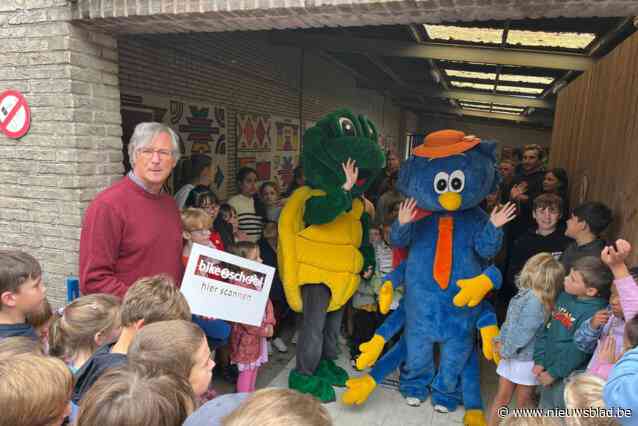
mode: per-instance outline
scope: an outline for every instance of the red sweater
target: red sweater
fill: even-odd
[[[174,278],[177,285],[181,284],[183,269],[180,261],[182,253],[182,231],[180,215],[174,200],[170,195],[164,194],[155,195],[147,192],[128,177],[125,177],[97,195],[86,211],[80,239],[80,260],[79,264],[80,286],[82,294],[105,293],[123,297],[129,287],[139,278],[164,273]]]

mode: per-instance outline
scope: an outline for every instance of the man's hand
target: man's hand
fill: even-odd
[[[342,168],[345,174],[346,180],[342,187],[344,191],[350,191],[357,181],[359,169],[356,166],[356,161],[349,158],[345,164],[342,164]]]
[[[550,386],[555,380],[547,371],[543,371],[538,375],[538,379],[541,384],[545,386]]]
[[[413,221],[416,215],[416,200],[413,198],[409,198],[401,202],[399,209],[398,220],[400,225],[404,225]]]
[[[490,220],[495,228],[499,228],[512,220],[516,217],[516,206],[513,202],[509,202],[501,207],[497,207],[493,209],[490,216]]]
[[[598,311],[597,311],[592,318],[590,324],[592,328],[597,330],[598,329],[605,324],[606,324],[609,319],[611,315],[611,313],[609,309],[603,309]]]

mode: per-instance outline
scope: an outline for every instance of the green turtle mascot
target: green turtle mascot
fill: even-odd
[[[340,109],[325,116],[304,133],[301,159],[306,185],[299,188],[291,195],[282,211],[279,222],[278,265],[288,303],[294,311],[303,313],[303,319],[297,340],[296,365],[289,375],[289,387],[304,393],[311,394],[323,402],[335,401],[334,386],[344,387],[348,377],[346,371],[334,363],[339,353],[338,339],[344,306],[358,288],[361,272],[374,265],[374,254],[367,237],[370,218],[363,194],[377,177],[386,163],[378,142],[378,133],[373,123],[364,116],[355,116],[350,110]]]

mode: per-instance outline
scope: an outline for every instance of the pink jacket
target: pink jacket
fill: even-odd
[[[248,364],[254,362],[260,357],[261,343],[261,339],[267,337],[266,329],[269,324],[274,327],[276,323],[275,319],[273,306],[270,300],[268,299],[262,323],[259,327],[236,323],[234,322],[230,340],[231,354],[231,363],[237,363]]]
[[[606,380],[608,377],[614,364],[599,359],[599,353],[605,338],[613,336],[615,339],[615,344],[616,348],[615,353],[617,357],[622,353],[623,343],[624,329],[626,321],[634,317],[638,312],[638,286],[633,277],[629,276],[624,278],[614,281],[619,293],[621,304],[625,319],[619,318],[612,315],[608,322],[604,326],[593,356],[588,366],[587,372],[600,377]]]

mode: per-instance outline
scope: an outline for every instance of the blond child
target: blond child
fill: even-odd
[[[116,342],[102,346],[88,359],[76,374],[76,382],[73,394],[73,403],[79,405],[84,395],[104,372],[109,369],[125,363],[127,359],[126,355],[129,347],[136,335],[143,327],[156,322],[180,319],[187,321],[191,320],[191,312],[186,300],[169,275],[157,275],[152,277],[139,279],[129,288],[123,300],[121,310],[121,320],[122,330]]]
[[[333,424],[328,412],[318,400],[309,395],[302,394],[294,390],[269,388],[257,391],[250,397],[237,409],[228,416],[224,418],[222,422],[223,426],[252,426],[256,424],[260,426],[329,426]]]
[[[105,294],[91,294],[76,299],[64,308],[60,313],[56,315],[49,331],[49,340],[50,354],[64,360],[73,373],[77,372],[99,347],[112,343],[117,340],[121,331],[120,312],[121,305],[120,300],[116,296]]]
[[[29,353],[12,356],[0,356],[0,420],[3,425],[28,426],[36,425],[59,426],[70,413],[71,409],[69,403],[73,386],[73,376],[64,363],[60,359]]]
[[[495,338],[495,347],[501,358],[497,370],[499,377],[498,390],[488,416],[490,425],[497,425],[499,421],[498,409],[509,404],[515,392],[518,407],[529,407],[533,405],[533,393],[538,381],[532,372],[534,366],[533,353],[535,338],[539,330],[550,316],[558,290],[564,278],[563,266],[550,253],[540,253],[530,258],[523,267],[518,282],[519,291],[510,302],[506,318],[499,335]]]
[[[183,230],[182,235],[185,242],[182,253],[182,263],[186,266],[194,243],[209,247],[216,248],[210,240],[212,223],[212,218],[207,212],[200,208],[185,208],[181,214],[182,226]]]
[[[40,343],[29,337],[23,336],[14,336],[16,337],[11,337],[0,340],[0,358],[7,357],[11,357],[22,354],[27,354],[44,355],[42,347]]]
[[[606,408],[602,396],[605,380],[593,374],[576,374],[569,377],[566,381],[564,393],[565,404],[568,409],[580,409],[595,408],[602,409]],[[613,417],[593,416],[593,411],[590,416],[569,416],[566,420],[567,425],[572,426],[609,426],[617,424]]]
[[[26,322],[27,315],[36,312],[40,309],[45,298],[46,289],[43,283],[41,267],[37,260],[30,255],[22,251],[0,250],[0,339],[16,336],[28,336],[38,341],[38,337],[33,327]]]
[[[150,368],[174,374],[188,380],[196,397],[201,397],[207,392],[212,376],[212,370],[214,365],[204,332],[194,323],[181,320],[174,320],[152,324],[142,329],[135,337],[130,347],[127,355],[129,364],[140,363]]]
[[[237,392],[254,392],[259,367],[268,361],[267,338],[273,335],[275,323],[274,312],[272,304],[268,299],[261,326],[256,326],[234,323],[230,340],[231,352],[231,363],[238,365],[239,375],[237,382]],[[262,263],[258,244],[246,241],[237,243],[231,248],[231,252],[236,255],[257,262]]]
[[[108,371],[99,379],[87,394],[80,409],[75,426],[145,426],[150,425],[173,426],[181,426],[186,418],[195,410],[196,403],[192,390],[187,380],[177,375],[153,369],[137,363],[118,367]]]
[[[49,353],[49,347],[48,338],[50,325],[53,321],[53,314],[51,306],[46,296],[39,309],[26,315],[26,323],[32,326],[34,329],[42,346],[44,353]]]

